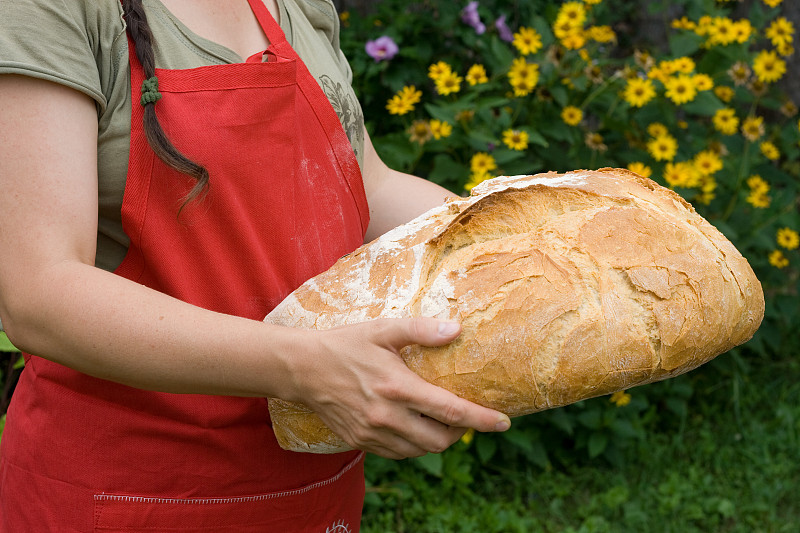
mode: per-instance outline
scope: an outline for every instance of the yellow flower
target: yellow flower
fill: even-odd
[[[751,116],[744,120],[741,130],[746,139],[750,141],[755,141],[765,134],[765,128],[763,122],[763,117],[757,117]]]
[[[416,142],[422,145],[431,139],[433,135],[430,124],[427,120],[415,120],[407,131],[411,142]]]
[[[687,162],[670,163],[665,164],[664,179],[670,187],[682,187],[687,188],[694,187],[699,185],[699,175],[695,170],[692,165]]]
[[[641,162],[632,162],[627,165],[627,169],[646,178],[651,177],[652,173],[652,169],[648,166]]]
[[[475,64],[471,66],[466,75],[466,79],[468,83],[472,86],[488,82],[487,74],[484,66],[479,64]]]
[[[443,75],[447,74],[452,72],[452,67],[447,63],[443,61],[438,61],[438,62],[429,66],[428,71],[428,77],[435,81]]]
[[[774,266],[779,269],[786,267],[789,263],[788,259],[784,256],[783,252],[779,250],[775,250],[770,253],[768,259],[770,264]]]
[[[761,194],[765,194],[769,192],[770,188],[769,184],[759,175],[751,175],[746,182],[751,191]]]
[[[648,135],[654,138],[664,135],[669,135],[669,132],[667,128],[664,124],[657,122],[653,122],[647,126],[647,131]]]
[[[475,432],[474,428],[468,428],[465,433],[461,436],[460,440],[465,444],[468,445],[472,442],[474,438]]]
[[[429,123],[434,139],[439,139],[451,136],[452,130],[452,125],[446,122],[434,119]]]
[[[778,46],[777,45],[776,50],[780,56],[786,57],[790,56],[794,54],[794,47],[789,44],[782,44]]]
[[[706,176],[714,174],[723,168],[723,164],[721,159],[718,154],[709,150],[705,150],[696,155],[693,161],[694,166],[701,174]]]
[[[760,150],[763,155],[768,159],[772,161],[778,160],[780,157],[780,152],[776,145],[769,141],[765,141],[760,144]]]
[[[583,22],[577,22],[568,18],[562,17],[558,17],[553,26],[553,32],[558,39],[561,40],[575,33],[579,33],[583,31]]]
[[[508,73],[509,80],[514,90],[515,96],[524,96],[532,92],[539,80],[539,65],[534,63],[529,63],[523,58],[515,58]]]
[[[783,17],[777,17],[766,30],[765,34],[770,40],[775,47],[783,46],[793,43],[794,27],[792,22]]]
[[[632,398],[631,395],[624,391],[617,391],[611,395],[609,401],[613,403],[618,407],[623,407],[629,404]]]
[[[712,119],[715,129],[725,135],[732,135],[737,132],[739,125],[739,120],[735,113],[735,110],[730,108],[723,108],[716,111]]]
[[[666,81],[665,86],[666,90],[665,95],[672,100],[675,104],[680,105],[694,100],[697,93],[697,88],[692,77],[685,74],[681,74],[676,76],[671,77]]]
[[[780,79],[786,72],[786,61],[780,58],[775,51],[762,50],[756,57],[753,64],[753,70],[759,80],[765,83],[771,83]]]
[[[405,86],[389,100],[386,107],[390,114],[403,115],[413,110],[416,103],[420,101],[422,93],[413,86]]]
[[[800,236],[797,231],[795,231],[787,227],[777,230],[777,238],[776,238],[778,245],[786,249],[791,250],[797,249],[800,244]]]
[[[607,25],[603,25],[601,26],[593,26],[589,27],[587,32],[590,39],[600,43],[606,43],[618,40],[617,36],[611,27]]]
[[[746,199],[746,201],[754,207],[759,208],[768,208],[770,204],[770,198],[767,194],[770,188],[768,183],[759,175],[753,175],[748,178],[746,183],[750,189],[750,193]]]
[[[749,20],[745,19],[741,19],[733,23],[733,28],[732,28],[734,40],[738,43],[742,44],[746,43],[755,32],[753,27]]]
[[[602,135],[596,132],[587,132],[585,136],[585,142],[586,146],[595,151],[604,152],[609,148],[604,142]]]
[[[484,181],[495,177],[487,172],[473,172],[470,176],[469,181],[465,185],[465,190],[470,191],[476,186]]]
[[[601,0],[583,0],[585,4],[590,5],[597,5],[601,3],[603,1]]]
[[[556,18],[568,20],[578,25],[582,25],[586,19],[586,11],[585,6],[580,2],[574,1],[570,1],[564,3],[561,7]]]
[[[442,74],[435,80],[435,84],[438,94],[442,95],[446,95],[459,92],[461,87],[460,85],[463,80],[457,73],[451,71]]]
[[[586,38],[584,34],[576,32],[570,34],[566,36],[561,39],[561,44],[566,48],[570,50],[577,50],[583,47],[586,43]]]
[[[751,192],[746,199],[746,201],[756,208],[764,209],[769,207],[771,201],[770,197],[765,194],[756,192]]]
[[[695,30],[697,28],[697,24],[689,19],[685,15],[679,19],[674,19],[671,23],[671,27],[674,29]]]
[[[464,123],[469,122],[474,118],[475,112],[473,109],[465,109],[457,113],[455,117],[458,122]]]
[[[660,66],[655,66],[650,68],[647,72],[647,78],[654,79],[663,83],[665,83],[669,76],[667,72]]]
[[[773,8],[778,6],[778,5],[782,3],[782,0],[763,0],[764,3],[768,6]]]
[[[735,92],[733,88],[726,86],[716,86],[714,89],[714,94],[722,101],[727,103],[731,101],[735,94]]]
[[[656,91],[653,82],[649,79],[632,78],[628,80],[623,95],[624,100],[633,107],[642,107],[656,96]]]
[[[562,120],[567,124],[571,126],[575,126],[581,122],[583,118],[583,113],[581,109],[577,107],[573,106],[566,106],[562,111],[561,116]]]
[[[746,85],[749,81],[752,72],[748,64],[741,61],[735,63],[728,69],[727,73],[731,78],[736,86]]]
[[[695,196],[694,201],[708,206],[715,197],[714,191],[718,185],[712,176],[701,176],[700,193]]]
[[[497,165],[494,157],[487,153],[483,152],[478,152],[473,155],[471,159],[470,166],[471,171],[476,174],[483,173],[487,173],[497,168]]]
[[[711,46],[716,45],[727,45],[733,43],[737,38],[737,34],[733,20],[727,17],[714,17],[711,21],[710,25],[707,26],[707,37],[708,35],[707,45]]]
[[[695,70],[696,66],[695,62],[690,58],[686,56],[682,56],[671,61],[673,72],[679,72],[687,74],[691,73]]]
[[[529,135],[526,131],[509,129],[503,132],[502,137],[504,144],[513,150],[523,151],[523,150],[527,149],[529,140]]]
[[[647,148],[652,157],[658,161],[672,161],[677,153],[677,140],[670,135],[661,135],[647,142]]]
[[[712,89],[715,86],[712,79],[709,75],[702,73],[698,74],[695,74],[692,79],[698,91],[704,91]]]
[[[794,116],[798,113],[798,107],[794,102],[790,100],[786,100],[781,106],[779,110],[783,115],[790,118]]]
[[[535,29],[527,27],[521,27],[518,32],[513,34],[513,40],[512,44],[517,48],[522,55],[536,54],[542,47],[542,39],[540,34]]]

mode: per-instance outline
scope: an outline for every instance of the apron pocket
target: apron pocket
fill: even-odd
[[[362,454],[333,477],[295,490],[240,497],[201,498],[167,498],[114,494],[98,494],[94,496],[94,532],[99,533],[140,533],[173,532],[200,533],[295,533],[357,533],[359,529],[364,490]]]

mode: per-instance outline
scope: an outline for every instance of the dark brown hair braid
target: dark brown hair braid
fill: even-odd
[[[155,102],[144,104],[143,118],[144,130],[149,144],[157,156],[171,168],[195,178],[197,182],[187,196],[184,205],[205,191],[209,183],[209,175],[206,168],[188,158],[177,149],[168,138],[159,121],[155,109]],[[143,68],[146,79],[153,77],[155,73],[155,58],[153,46],[153,38],[141,0],[122,0],[124,16],[129,34],[134,44],[137,57]]]

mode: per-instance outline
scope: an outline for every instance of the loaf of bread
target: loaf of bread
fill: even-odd
[[[634,173],[619,168],[494,178],[476,187],[468,198],[449,201],[340,259],[333,267],[299,287],[265,318],[272,323],[301,328],[324,329],[384,317],[430,316],[461,322],[463,332],[451,345],[435,348],[409,346],[401,353],[406,365],[423,378],[462,397],[514,417],[564,405],[682,374],[750,339],[763,319],[764,301],[761,286],[752,269],[735,247],[676,193]],[[268,402],[274,430],[282,448],[319,454],[344,451],[350,448],[304,406],[272,398]]]

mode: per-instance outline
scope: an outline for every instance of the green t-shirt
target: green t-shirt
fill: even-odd
[[[98,132],[99,225],[96,265],[112,271],[120,264],[127,250],[129,240],[122,230],[120,214],[127,169],[130,137],[131,95],[128,46],[120,1],[116,0],[26,0],[22,1],[0,1],[0,72],[28,75],[60,83],[89,95],[97,104]],[[336,110],[360,163],[363,156],[363,114],[351,87],[352,73],[339,47],[339,20],[331,0],[278,0],[280,24],[288,39],[318,81]],[[154,38],[156,68],[185,69],[208,65],[236,63],[243,61],[236,53],[225,47],[196,35],[169,12],[159,0],[143,0]]]

